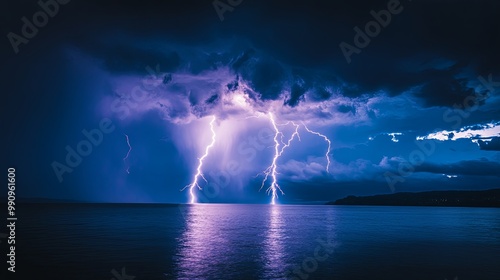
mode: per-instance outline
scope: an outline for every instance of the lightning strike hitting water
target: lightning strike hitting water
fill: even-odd
[[[277,124],[274,116],[271,112],[267,114],[259,113],[256,115],[245,118],[259,118],[266,115],[273,127],[275,134],[273,139],[274,143],[274,154],[271,165],[266,168],[262,173],[264,174],[264,178],[261,184],[260,191],[268,180],[272,181],[270,185],[266,190],[266,194],[271,194],[271,204],[274,205],[278,196],[278,190],[283,195],[285,194],[278,183],[277,176],[279,173],[277,172],[278,160],[285,150],[289,147],[296,136],[301,141],[299,131],[300,125],[292,121],[281,124]],[[214,146],[216,138],[216,133],[214,129],[215,116],[213,116],[209,126],[212,133],[212,141],[205,149],[205,153],[200,157],[196,173],[191,184],[185,186],[181,191],[189,187],[190,201],[191,204],[196,203],[197,199],[195,192],[195,187],[201,190],[202,189],[199,183],[200,178],[207,182],[207,181],[202,172],[203,161],[209,154],[209,150]],[[331,147],[331,142],[329,138],[318,132],[310,130],[303,122],[302,124],[307,132],[322,137],[328,144],[328,148],[326,154],[327,164],[326,169],[329,173],[330,160],[329,155]],[[284,133],[280,131],[279,126],[286,126],[291,124],[296,128],[287,141],[284,141]]]
[[[123,159],[123,160],[126,165],[126,160],[127,160],[132,149],[131,144],[130,146],[129,138],[127,134],[124,134],[126,138],[127,146],[128,144],[129,149],[126,155]],[[127,166],[126,171],[129,175],[130,174],[129,170],[130,166]]]
[[[196,187],[200,190],[202,189],[198,182],[200,177],[206,182],[208,182],[207,181],[202,172],[203,160],[208,156],[210,148],[214,146],[216,138],[216,134],[214,130],[214,123],[217,117],[213,116],[211,121],[210,124],[210,128],[212,135],[212,140],[210,144],[205,148],[205,152],[202,157],[199,158],[199,164],[198,162],[197,172],[194,177],[192,183],[184,187],[181,191],[189,187],[190,201],[191,204],[196,203],[197,198],[195,193],[194,192],[194,188]]]
[[[259,190],[263,188],[265,183],[271,175],[272,181],[270,187],[266,191],[267,194],[271,193],[271,204],[275,205],[277,196],[278,196],[277,191],[280,191],[282,195],[284,193],[282,190],[277,181],[277,160],[282,154],[286,148],[290,146],[291,142],[296,136],[300,139],[298,132],[299,125],[298,125],[293,122],[291,122],[295,127],[295,132],[291,135],[286,144],[283,140],[284,135],[278,128],[273,115],[269,112],[268,116],[271,123],[275,131],[274,142],[275,143],[274,147],[275,153],[271,164],[264,172],[264,178],[262,182],[261,186]],[[278,138],[281,134],[279,143]],[[280,143],[281,141],[281,150],[280,147]],[[287,125],[288,123],[284,124]]]
[[[326,170],[329,174],[329,170],[330,160],[329,155],[331,147],[331,142],[329,138],[322,134],[311,130],[303,123],[302,124],[307,131],[311,133],[319,136],[323,138],[328,144],[328,148],[326,154],[327,163]]]

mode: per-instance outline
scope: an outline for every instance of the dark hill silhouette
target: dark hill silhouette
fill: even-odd
[[[500,207],[500,189],[490,189],[492,190],[476,191],[434,191],[414,193],[406,192],[397,193],[385,195],[365,196],[349,196],[332,202],[328,202],[329,205],[370,205],[393,206],[451,206],[474,207]]]

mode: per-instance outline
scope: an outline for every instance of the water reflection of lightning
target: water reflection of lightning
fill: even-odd
[[[331,147],[331,142],[329,138],[322,134],[311,130],[303,123],[302,123],[304,127],[307,131],[311,133],[319,136],[323,138],[328,144],[328,148],[326,153],[326,157],[327,161],[326,171],[329,172],[330,160],[329,155]]]
[[[129,149],[126,155],[123,159],[123,160],[126,165],[126,160],[127,160],[132,149],[132,148],[129,141],[129,136],[126,134],[124,134],[126,138],[127,146],[128,144]],[[130,167],[130,166],[127,166],[126,171],[129,175],[130,173],[129,171]]]
[[[210,148],[214,146],[216,138],[216,134],[214,129],[214,125],[216,118],[214,115],[210,123],[210,129],[212,134],[212,138],[211,142],[205,149],[205,153],[199,159],[198,167],[196,168],[197,172],[194,176],[193,181],[191,184],[185,186],[181,191],[189,187],[190,201],[191,204],[196,203],[197,199],[196,195],[194,192],[194,188],[196,187],[201,190],[202,189],[198,182],[200,177],[206,182],[208,182],[207,181],[202,172],[203,160],[208,156]]]

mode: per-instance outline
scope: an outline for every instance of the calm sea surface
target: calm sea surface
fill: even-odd
[[[156,205],[62,204],[56,205],[32,204],[18,206],[16,266],[16,279],[110,279],[121,280],[162,279],[382,279],[450,279],[500,279],[500,209],[488,208],[404,207],[341,206],[243,205],[228,204],[190,205]],[[2,239],[2,263],[5,263],[6,241]]]

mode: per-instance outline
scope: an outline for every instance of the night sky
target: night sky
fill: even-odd
[[[216,142],[203,162],[202,172],[209,183],[200,180],[206,202],[269,203],[270,197],[266,192],[269,182],[260,190],[264,170],[273,162],[275,130],[269,119],[269,112],[274,117],[284,142],[292,136],[296,123],[300,137],[293,140],[277,161],[277,179],[285,195],[279,195],[279,203],[318,203],[352,195],[368,195],[407,191],[492,189],[500,184],[500,1],[226,1],[69,1],[58,8],[36,32],[27,27],[23,36],[23,16],[32,23],[34,14],[43,10],[36,1],[7,1],[1,11],[3,39],[1,44],[2,134],[2,171],[15,166],[18,198],[45,198],[97,202],[153,202],[184,203],[188,201],[188,190],[179,191],[192,182],[200,158],[211,141],[210,121],[215,117]],[[305,126],[331,139],[330,164],[327,172],[327,142],[320,136],[307,132]],[[85,155],[79,160],[69,154],[80,149]]]

